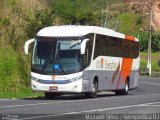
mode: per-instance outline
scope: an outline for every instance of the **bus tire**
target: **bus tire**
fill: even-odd
[[[86,93],[85,92],[85,97],[90,98],[97,98],[98,86],[98,82],[96,81],[94,81],[92,85],[92,92]]]
[[[125,86],[124,90],[123,91],[123,95],[127,95],[129,91],[129,80],[127,80]]]
[[[45,98],[51,100],[49,99],[54,99],[56,96],[54,93],[46,92],[45,93]]]
[[[115,93],[117,95],[127,95],[129,91],[129,80],[127,80],[125,86],[123,90],[116,90]]]

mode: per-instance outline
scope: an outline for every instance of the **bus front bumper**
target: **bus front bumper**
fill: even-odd
[[[36,92],[48,92],[63,93],[82,93],[82,80],[75,81],[70,83],[64,84],[43,84],[33,80],[32,79],[31,84],[32,90]]]

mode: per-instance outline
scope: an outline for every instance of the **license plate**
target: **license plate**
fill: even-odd
[[[51,86],[50,85],[49,90],[58,90],[58,86]]]

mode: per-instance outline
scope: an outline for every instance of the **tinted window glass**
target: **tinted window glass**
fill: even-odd
[[[139,55],[139,43],[135,41],[132,41],[124,39],[113,37],[101,35],[97,34],[96,37],[95,48],[94,59],[99,56],[111,56],[116,57],[133,58],[137,58]]]

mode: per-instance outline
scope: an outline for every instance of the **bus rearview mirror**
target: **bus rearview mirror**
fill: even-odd
[[[82,55],[85,54],[86,45],[89,40],[90,39],[84,39],[81,44],[81,53]]]
[[[33,42],[35,41],[35,39],[31,39],[27,41],[24,46],[24,50],[25,54],[28,54],[29,49],[29,45]]]

